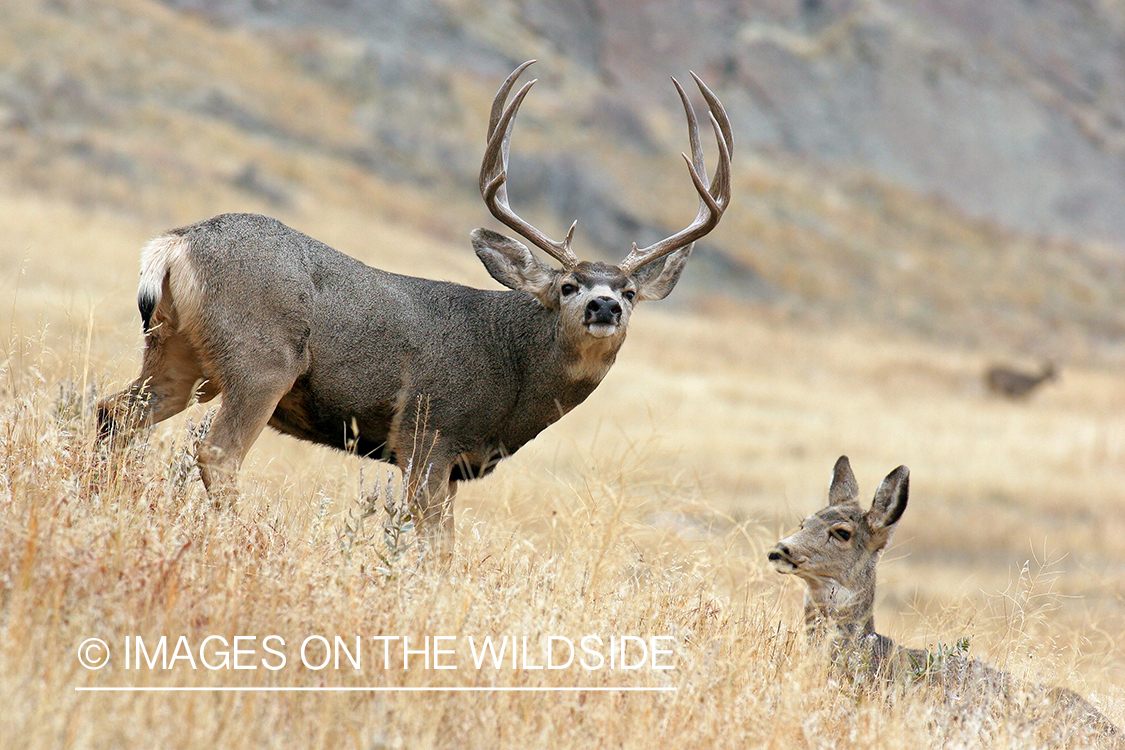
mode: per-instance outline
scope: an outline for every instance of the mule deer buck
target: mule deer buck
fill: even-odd
[[[479,184],[487,208],[498,219],[562,265],[561,270],[544,263],[519,241],[483,228],[470,233],[474,250],[492,277],[512,291],[489,291],[375,270],[268,217],[225,214],[157,237],[142,250],[138,302],[147,338],[141,373],[133,384],[98,404],[100,441],[122,446],[136,431],[177,414],[196,398],[204,403],[222,393],[223,403],[197,454],[202,479],[213,504],[227,506],[237,495],[235,476],[249,448],[267,424],[285,434],[395,463],[407,473],[421,526],[430,539],[451,552],[454,532],[452,509],[457,483],[483,475],[589,396],[613,365],[636,303],[665,298],[675,287],[695,242],[715,228],[730,200],[731,127],[720,101],[693,72],[718,142],[718,167],[708,183],[695,112],[684,89],[673,79],[687,117],[691,157],[684,156],[701,203],[689,226],[642,250],[634,246],[619,265],[579,260],[570,247],[575,223],[561,242],[549,238],[510,209],[506,188],[510,140],[518,109],[535,81],[526,82],[508,103],[508,94],[530,61],[519,66],[500,87],[492,106]]]
[[[1057,373],[1053,363],[1047,362],[1042,367],[1039,373],[1029,373],[1020,371],[1004,366],[993,366],[986,371],[985,379],[988,390],[995,395],[1016,399],[1026,398],[1043,383],[1057,378]]]
[[[873,614],[877,564],[907,506],[910,474],[905,466],[898,467],[885,478],[875,494],[871,508],[864,511],[858,503],[858,486],[846,455],[836,461],[829,493],[829,505],[801,523],[800,530],[778,542],[768,553],[768,560],[779,573],[796,575],[805,582],[805,629],[811,644],[828,648],[834,666],[863,685],[883,683],[902,685],[916,681],[940,689],[955,712],[979,711],[982,705],[997,701],[1035,714],[1050,731],[1062,732],[1064,741],[1093,742],[1106,747],[1125,748],[1125,736],[1088,701],[1066,688],[1025,684],[1010,675],[965,656],[966,647],[931,652],[901,646],[875,630]]]

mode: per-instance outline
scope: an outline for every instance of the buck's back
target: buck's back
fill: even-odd
[[[571,383],[561,376],[555,317],[524,292],[481,290],[453,283],[412,277],[375,269],[271,218],[247,214],[226,214],[177,231],[191,241],[189,255],[199,283],[208,287],[208,328],[228,329],[233,326],[283,332],[287,341],[302,340],[310,363],[278,407],[271,426],[297,437],[342,448],[357,438],[350,426],[357,428],[361,452],[382,452],[396,416],[405,408],[427,408],[432,428],[457,437],[465,454],[484,455],[497,450],[511,453],[587,396],[597,383]]]

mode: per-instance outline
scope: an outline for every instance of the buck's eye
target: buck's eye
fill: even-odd
[[[623,293],[623,297],[628,301],[632,302],[636,295],[635,291],[628,290]]]
[[[570,283],[562,284],[560,291],[563,296],[569,296],[573,294],[578,291],[578,287],[575,285]]]
[[[851,538],[851,532],[846,528],[836,528],[829,531],[830,536],[834,537],[842,542],[848,542]]]

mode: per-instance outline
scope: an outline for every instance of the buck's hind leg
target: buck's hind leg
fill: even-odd
[[[97,407],[98,442],[118,449],[129,443],[139,430],[167,419],[184,410],[199,388],[199,401],[208,401],[220,392],[217,385],[206,381],[201,363],[195,350],[182,334],[159,327],[147,333],[141,372],[138,378],[127,388],[100,401]]]
[[[216,508],[232,507],[238,495],[237,484],[237,473],[249,449],[265,427],[282,397],[291,389],[298,374],[285,368],[245,378],[233,379],[223,390],[223,403],[197,453],[197,460],[201,476],[209,497]]]

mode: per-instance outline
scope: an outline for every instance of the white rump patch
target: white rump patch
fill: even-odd
[[[162,297],[164,278],[168,278],[173,299],[164,302],[174,306],[182,322],[197,319],[202,305],[202,291],[197,282],[188,257],[190,242],[186,237],[173,235],[162,235],[151,240],[142,248],[140,278],[138,290],[138,299],[151,299],[158,308]]]

